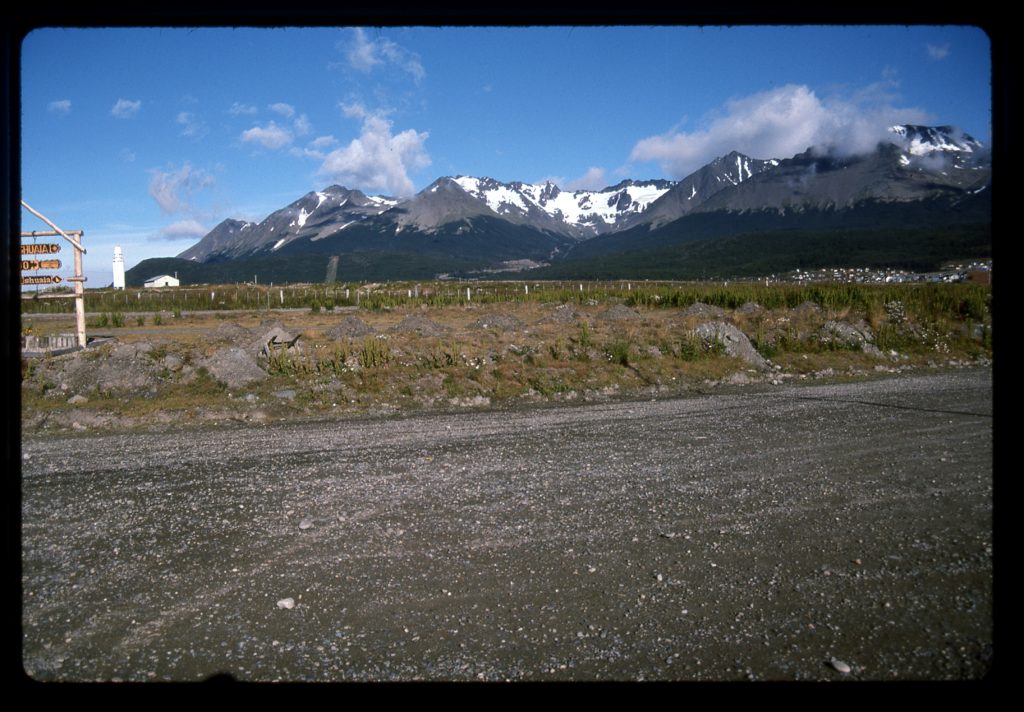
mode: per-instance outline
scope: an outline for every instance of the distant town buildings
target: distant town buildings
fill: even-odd
[[[968,281],[978,283],[991,284],[992,260],[978,260],[969,262],[954,264],[941,271],[921,273],[895,269],[851,268],[823,268],[808,270],[797,270],[779,275],[764,276],[759,281],[781,283],[835,282],[842,283],[893,283],[938,282],[950,283]]]

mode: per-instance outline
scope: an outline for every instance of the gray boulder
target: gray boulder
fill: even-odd
[[[238,388],[266,378],[268,374],[260,368],[251,354],[244,349],[236,347],[226,347],[218,350],[208,357],[202,360],[199,365],[206,368],[211,375],[231,388]]]
[[[80,393],[92,391],[126,394],[150,390],[156,386],[160,367],[149,355],[153,346],[148,343],[129,344],[118,343],[103,347],[97,352],[85,351],[79,352],[62,363],[63,367],[57,379],[62,390],[76,391]]]
[[[849,348],[858,349],[871,354],[881,356],[881,352],[873,343],[873,335],[869,326],[862,320],[853,324],[846,322],[834,320],[829,320],[822,327],[820,331],[820,338],[823,343],[837,343]]]
[[[254,350],[257,355],[261,357],[269,356],[272,350],[295,349],[301,349],[298,343],[297,336],[290,333],[279,326],[274,326],[263,334],[254,344]]]
[[[755,367],[762,370],[769,370],[770,366],[765,360],[754,348],[745,334],[733,325],[719,321],[701,323],[696,327],[695,332],[699,337],[707,343],[717,342],[723,344],[727,355],[741,359]]]

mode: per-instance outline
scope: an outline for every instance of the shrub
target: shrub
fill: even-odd
[[[630,358],[629,354],[631,345],[630,340],[621,338],[614,341],[608,348],[607,353],[610,361],[625,366],[630,366]]]
[[[585,350],[589,348],[592,344],[592,339],[588,324],[586,321],[581,321],[580,326],[580,332],[578,342],[580,347]]]
[[[376,368],[386,366],[390,359],[390,353],[384,344],[380,340],[370,337],[365,340],[359,355],[359,363],[362,368]]]

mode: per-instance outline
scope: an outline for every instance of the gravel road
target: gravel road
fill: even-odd
[[[223,672],[241,680],[757,680],[958,679],[983,677],[992,667],[992,371],[983,368],[845,384],[753,389],[676,399],[137,434],[23,437],[23,666],[37,680],[198,680]]]

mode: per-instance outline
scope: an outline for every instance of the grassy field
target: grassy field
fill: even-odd
[[[581,400],[627,394],[688,392],[717,383],[856,376],[887,370],[991,358],[991,288],[964,284],[850,285],[796,285],[597,282],[585,283],[441,283],[367,285],[219,286],[173,290],[88,293],[86,300],[91,335],[111,335],[118,344],[147,344],[144,365],[155,373],[152,386],[137,393],[61,386],[59,373],[61,359],[104,359],[114,347],[109,345],[71,356],[23,361],[23,420],[45,413],[93,412],[142,421],[159,413],[166,419],[189,421],[231,414],[237,420],[264,420],[352,411],[397,410],[551,400]],[[255,352],[259,339],[275,322],[299,339],[300,348],[278,352],[260,363],[268,377],[242,388],[226,388],[200,364],[231,343],[223,337],[225,326],[238,327],[234,344]],[[770,366],[761,370],[725,353],[723,345],[699,339],[693,329],[706,320],[724,321],[740,329]],[[71,330],[71,300],[26,300],[22,329],[37,335]],[[876,349],[830,337],[827,325],[836,321],[866,328]],[[714,317],[689,308],[698,303],[726,310]],[[89,399],[72,407],[66,401],[77,393]]]

